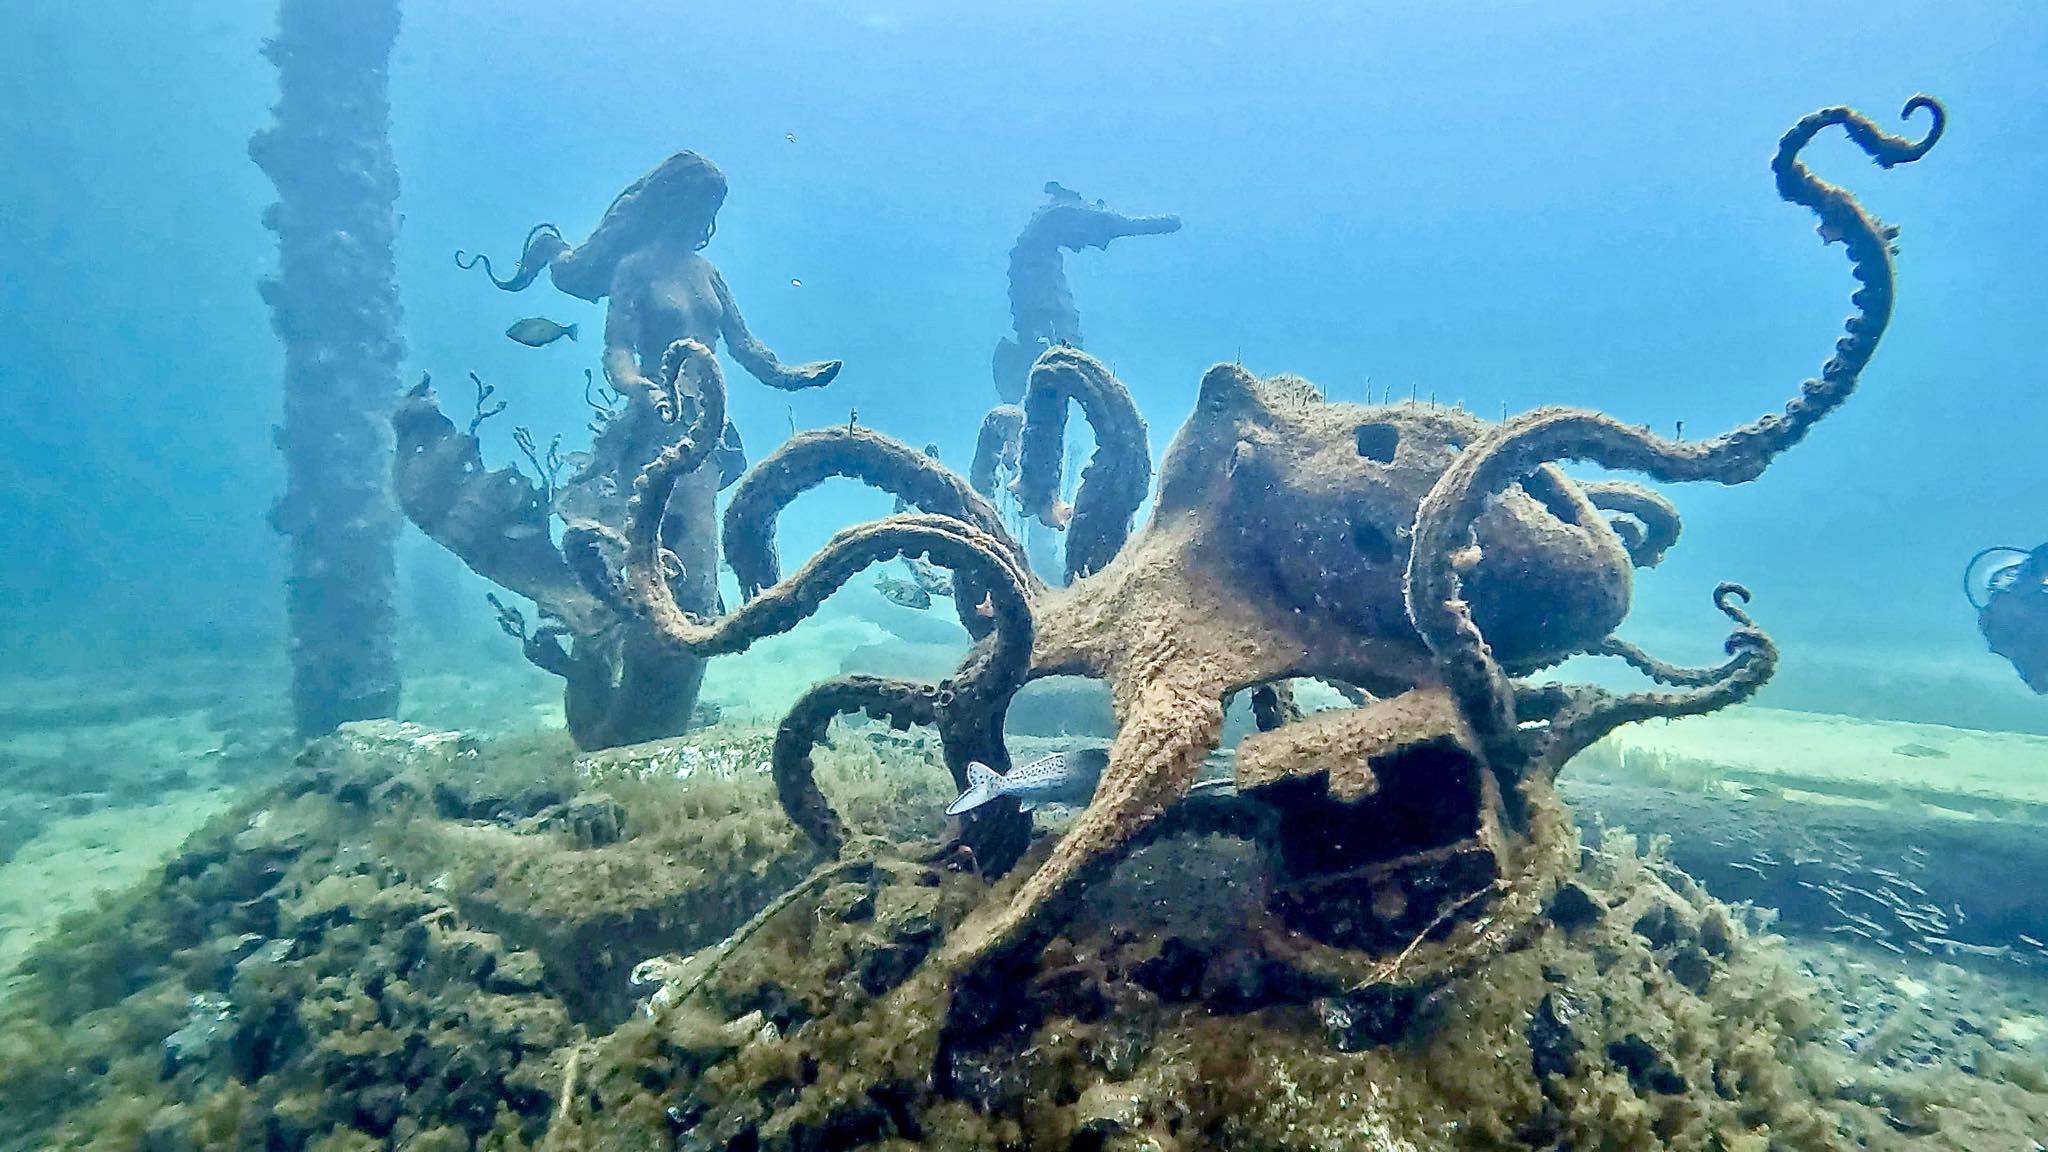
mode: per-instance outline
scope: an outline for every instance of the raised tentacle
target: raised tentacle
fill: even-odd
[[[1151,461],[1146,426],[1127,390],[1100,362],[1075,348],[1052,347],[1032,367],[1024,399],[1025,421],[1021,439],[1018,477],[1012,485],[1026,512],[1051,527],[1067,528],[1066,571],[1071,580],[1103,568],[1128,539],[1135,513],[1150,487]],[[1078,402],[1094,433],[1096,445],[1070,507],[1059,499],[1068,401]]]
[[[1859,287],[1850,300],[1860,310],[1849,318],[1831,359],[1783,410],[1703,442],[1674,442],[1591,411],[1561,408],[1539,409],[1510,420],[1471,445],[1440,478],[1417,512],[1406,598],[1411,621],[1434,652],[1497,770],[1517,774],[1528,751],[1518,739],[1513,686],[1490,652],[1461,594],[1462,573],[1480,560],[1471,526],[1492,496],[1548,462],[1573,460],[1642,473],[1663,482],[1707,480],[1731,485],[1755,479],[1779,453],[1799,442],[1815,423],[1851,395],[1890,318],[1893,296],[1891,241],[1896,233],[1870,216],[1846,190],[1818,180],[1797,156],[1822,126],[1843,124],[1855,142],[1886,167],[1919,159],[1939,137],[1946,120],[1940,105],[1927,96],[1917,96],[1906,104],[1905,115],[1924,107],[1935,115],[1930,133],[1919,142],[1888,135],[1853,110],[1831,107],[1804,118],[1783,138],[1773,164],[1781,197],[1815,211],[1825,240],[1845,242]]]
[[[994,538],[1021,564],[1023,551],[1004,526],[996,509],[963,478],[926,454],[897,439],[863,426],[837,426],[798,434],[756,463],[732,490],[723,525],[726,563],[732,568],[744,596],[751,597],[781,577],[774,532],[779,513],[803,493],[833,477],[848,477],[888,493],[927,513],[961,519]]]
[[[708,347],[695,339],[675,340],[664,353],[656,378],[653,403],[658,418],[671,423],[684,413],[684,372],[694,371],[690,397],[697,401],[690,423],[678,439],[660,451],[635,480],[635,495],[628,503],[628,523],[652,474],[662,476],[662,487],[654,515],[656,536],[675,484],[711,459],[721,441],[725,424],[726,396],[721,368]],[[638,611],[619,565],[631,556],[629,538],[602,522],[583,520],[570,523],[564,531],[562,555],[578,581],[591,596],[624,615]],[[666,573],[661,572],[661,551],[658,539],[653,546],[654,565],[667,594]]]
[[[1622,660],[1650,679],[1662,684],[1685,687],[1695,687],[1711,683],[1723,675],[1723,669],[1682,666],[1664,662],[1633,643],[1610,637],[1600,643],[1588,654],[1611,656]]]
[[[786,814],[812,841],[835,855],[845,843],[844,823],[815,783],[812,753],[834,718],[858,712],[888,723],[898,730],[937,723],[943,688],[900,679],[853,675],[829,680],[813,686],[791,708],[778,727],[773,746],[771,764],[779,799]]]
[[[985,415],[977,434],[976,445],[969,472],[970,485],[984,496],[994,500],[997,493],[997,477],[999,470],[1013,472],[1017,470],[1024,416],[1022,406],[1003,404],[993,408]]]
[[[1739,584],[1723,583],[1714,591],[1715,606],[1738,624],[1724,644],[1730,658],[1709,674],[1696,679],[1691,675],[1675,682],[1697,685],[1686,691],[1615,694],[1590,686],[1574,686],[1565,693],[1562,706],[1550,719],[1531,758],[1535,768],[1550,776],[1573,756],[1621,725],[1653,718],[1674,718],[1719,710],[1752,697],[1774,673],[1779,653],[1767,633],[1756,626],[1738,601],[1747,601],[1750,592]],[[1673,671],[1672,666],[1659,664],[1660,671]]]
[[[624,586],[628,600],[666,642],[705,656],[741,652],[761,638],[786,631],[815,612],[827,597],[869,565],[902,556],[924,556],[956,573],[968,572],[985,591],[993,613],[994,650],[1005,680],[1021,682],[1029,660],[1032,626],[1025,580],[995,539],[961,520],[922,514],[892,516],[837,532],[801,569],[726,616],[707,622],[691,617],[676,604],[659,563],[658,526],[641,530],[648,513],[635,511],[631,522]],[[659,487],[662,494],[673,487],[673,480]]]
[[[661,528],[669,500],[680,479],[705,464],[717,445],[725,422],[725,394],[717,363],[703,344],[685,339],[670,346],[661,373],[674,405],[680,406],[682,373],[694,366],[698,373],[696,411],[686,431],[642,470],[628,504],[623,583],[618,591],[667,643],[707,656],[741,651],[763,636],[784,632],[817,610],[823,599],[871,563],[899,556],[926,556],[981,586],[992,613],[995,650],[1003,678],[1020,686],[1028,666],[1032,629],[1025,578],[1010,546],[964,519],[929,515],[900,515],[841,531],[795,575],[760,593],[737,611],[712,623],[695,620],[677,605],[662,561]],[[608,538],[610,530],[592,525],[590,532]]]
[[[1659,493],[1645,486],[1623,481],[1580,481],[1579,486],[1594,507],[1629,518],[1612,522],[1636,568],[1655,567],[1678,539],[1682,528],[1682,519],[1675,505]]]
[[[459,249],[455,254],[456,265],[465,270],[481,265],[487,276],[500,290],[521,291],[535,282],[541,272],[549,267],[555,259],[571,248],[552,223],[541,223],[532,228],[522,245],[521,257],[511,277],[502,280],[496,275],[489,257],[480,253],[471,255]]]

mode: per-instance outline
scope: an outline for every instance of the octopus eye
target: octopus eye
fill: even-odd
[[[1397,550],[1394,541],[1384,532],[1375,525],[1365,519],[1355,519],[1350,526],[1350,535],[1353,545],[1364,559],[1373,563],[1390,563],[1397,557]]]
[[[1360,425],[1356,430],[1356,445],[1359,456],[1382,463],[1390,463],[1394,460],[1399,441],[1399,431],[1391,424],[1374,422]]]

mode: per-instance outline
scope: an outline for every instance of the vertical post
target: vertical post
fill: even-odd
[[[253,135],[248,151],[279,191],[262,222],[278,237],[279,270],[258,284],[284,348],[283,422],[276,436],[286,464],[286,491],[271,513],[273,526],[289,540],[288,614],[294,712],[300,734],[315,735],[345,721],[393,715],[400,692],[393,596],[398,518],[387,492],[392,454],[388,418],[398,392],[398,367],[403,353],[394,259],[398,181],[389,140],[388,66],[399,23],[398,0],[280,0],[278,31],[262,50],[278,71],[280,93],[272,126]]]

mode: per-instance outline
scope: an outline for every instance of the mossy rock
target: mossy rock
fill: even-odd
[[[2013,1058],[1988,1053],[1981,1083],[1924,1082],[1847,1063],[1833,1049],[1831,1013],[1790,970],[1781,945],[1618,836],[1598,846],[1546,925],[1508,951],[1427,980],[1335,988],[1263,943],[1265,857],[1236,840],[1168,838],[1127,860],[1039,956],[950,982],[939,968],[947,937],[970,911],[1021,882],[1049,844],[1001,883],[925,862],[951,783],[914,739],[847,726],[819,754],[821,780],[861,832],[867,863],[825,871],[723,959],[707,982],[668,1005],[627,979],[640,960],[713,947],[819,860],[776,808],[759,729],[723,726],[682,741],[581,758],[556,737],[487,742],[373,728],[314,745],[293,777],[211,823],[149,884],[71,922],[32,956],[0,1025],[0,1146],[46,1148],[1054,1148],[1058,1149],[1755,1148],[1933,1147],[1957,1130],[1987,1148],[2014,1122],[2048,1113],[2048,1091]],[[1929,1104],[1987,1100],[1965,1117]]]

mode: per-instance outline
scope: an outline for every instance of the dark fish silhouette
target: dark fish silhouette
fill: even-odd
[[[529,317],[516,322],[507,329],[506,334],[509,338],[525,346],[538,348],[548,345],[565,336],[572,341],[577,339],[578,325],[573,323],[565,326],[543,317]]]
[[[747,463],[744,446],[736,426],[728,421],[722,431],[720,440],[714,451],[713,457],[720,470],[719,487],[722,491],[738,481],[746,471]]]

